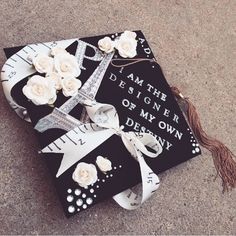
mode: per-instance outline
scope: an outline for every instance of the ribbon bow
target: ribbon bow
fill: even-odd
[[[126,132],[122,131],[124,127],[119,125],[119,118],[116,110],[114,106],[107,104],[102,104],[91,100],[83,102],[89,117],[95,123],[87,123],[79,126],[65,134],[44,148],[41,152],[44,153],[63,153],[64,155],[57,173],[56,176],[57,178],[73,165],[79,161],[113,135],[117,135],[120,136],[125,146],[134,158],[138,161],[140,168],[142,180],[142,194],[137,195],[129,189],[118,194],[113,197],[114,200],[125,209],[135,209],[140,205],[155,192],[159,185],[159,178],[146,163],[143,154],[151,158],[155,158],[163,151],[161,146],[154,136],[148,133]],[[147,147],[148,147],[154,151],[149,151]]]

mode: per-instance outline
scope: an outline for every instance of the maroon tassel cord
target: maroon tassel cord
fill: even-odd
[[[217,175],[219,175],[222,180],[223,192],[230,190],[236,187],[236,163],[234,159],[235,155],[221,142],[212,137],[208,136],[201,126],[200,119],[197,112],[195,107],[188,98],[185,98],[181,93],[178,88],[171,86],[172,92],[177,99],[180,106],[183,110],[186,116],[190,126],[196,138],[201,146],[207,149],[211,152],[214,164],[217,171]]]

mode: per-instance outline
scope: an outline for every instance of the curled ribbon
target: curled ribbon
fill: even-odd
[[[79,161],[113,135],[117,135],[120,136],[126,148],[139,163],[142,181],[142,193],[137,195],[130,189],[124,191],[114,196],[113,199],[121,206],[126,209],[135,209],[138,207],[154,193],[159,186],[159,178],[146,163],[143,154],[148,157],[153,158],[157,157],[162,152],[162,148],[161,146],[154,136],[148,133],[124,132],[122,127],[119,123],[119,118],[116,110],[114,106],[107,104],[103,104],[91,100],[83,102],[89,117],[95,123],[87,123],[79,126],[65,134],[41,150],[42,153],[62,153],[64,154],[56,176],[57,178],[73,165]],[[152,150],[153,151],[148,151],[147,147]]]

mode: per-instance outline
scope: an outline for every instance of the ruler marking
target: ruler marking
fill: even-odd
[[[41,43],[41,44],[50,49],[52,48],[48,46],[44,43]]]
[[[79,132],[78,127],[75,128],[76,132]]]
[[[61,149],[54,141],[53,143],[58,150],[62,150]]]
[[[7,63],[4,64],[8,66],[10,66],[8,67],[15,68],[13,66]]]
[[[53,150],[49,145],[48,148],[50,151],[54,151]]]
[[[66,141],[61,138],[63,137],[60,137],[60,141],[61,139],[64,144],[65,142]]]
[[[78,127],[77,127],[82,133],[86,133]]]
[[[77,135],[78,133],[74,128],[73,130]]]
[[[6,80],[1,80],[1,82],[6,82],[10,80],[4,79]]]
[[[70,141],[76,145],[78,144],[73,140],[66,134],[65,135]]]
[[[27,54],[29,53],[24,49],[21,50],[23,51]]]
[[[29,45],[27,45],[29,48],[35,52],[37,51]]]
[[[33,65],[30,63],[25,59],[18,54],[16,53],[17,56],[30,65]]]
[[[92,130],[96,131],[92,125],[92,123],[89,123],[91,128],[92,128]]]
[[[11,57],[10,58],[11,60],[15,62],[18,62],[16,60]]]

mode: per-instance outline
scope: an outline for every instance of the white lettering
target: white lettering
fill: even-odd
[[[117,78],[115,74],[111,73],[110,77],[109,78],[110,80],[115,81],[117,80]]]
[[[152,122],[156,117],[151,114],[147,112],[144,112],[144,109],[141,109],[140,116],[147,120],[151,123],[152,123]]]

